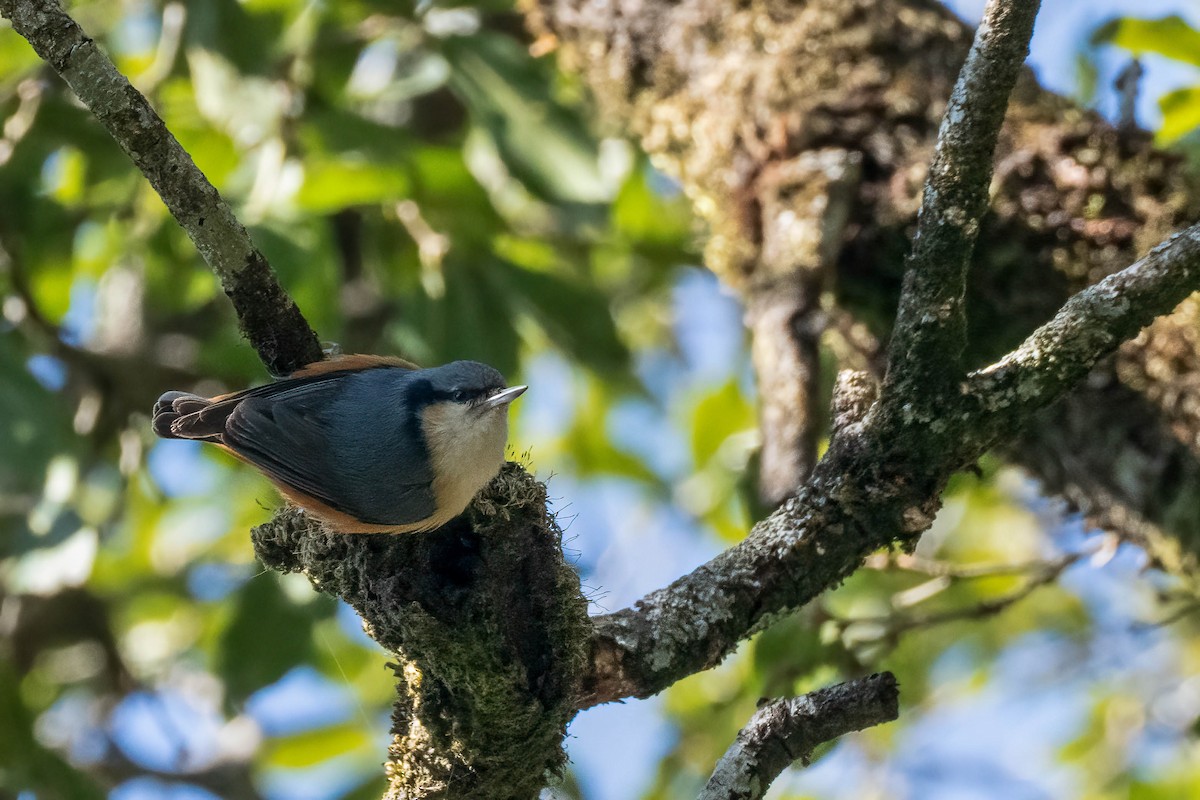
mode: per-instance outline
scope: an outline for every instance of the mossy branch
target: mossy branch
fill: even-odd
[[[397,699],[393,715],[388,798],[446,798],[454,800],[531,800],[567,763],[563,745],[566,725],[574,714],[589,625],[577,573],[563,560],[560,529],[546,510],[545,486],[511,463],[473,502],[466,515],[436,531],[419,535],[327,534],[297,509],[285,510],[252,533],[257,555],[266,566],[284,572],[303,572],[318,590],[345,599],[362,617],[368,634],[396,656]]]

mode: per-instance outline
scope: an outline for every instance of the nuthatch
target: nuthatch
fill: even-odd
[[[285,497],[323,521],[330,530],[342,533],[416,532],[438,528],[462,512],[477,492],[497,474],[505,457],[508,405],[528,387],[507,387],[500,372],[484,364],[465,360],[426,370],[399,359],[350,354],[310,365],[285,379],[242,392],[210,398],[177,391],[163,393],[153,409],[153,429],[161,437],[212,442],[262,471]]]

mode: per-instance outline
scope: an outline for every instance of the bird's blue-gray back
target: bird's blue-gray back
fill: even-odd
[[[281,481],[343,513],[372,524],[408,524],[428,517],[435,508],[428,454],[423,452],[423,436],[415,435],[414,426],[420,426],[418,411],[404,402],[403,384],[410,380],[411,371],[389,368],[330,374],[329,379],[303,385],[276,394],[247,398],[229,418],[225,443]],[[378,398],[371,407],[361,404],[362,397]]]

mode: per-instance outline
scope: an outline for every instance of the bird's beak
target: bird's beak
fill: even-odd
[[[526,391],[528,387],[524,385],[507,388],[497,393],[488,398],[484,403],[484,407],[488,409],[492,409],[506,405],[514,400]]]

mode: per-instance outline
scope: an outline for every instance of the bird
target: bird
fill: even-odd
[[[260,470],[289,501],[307,511],[334,533],[413,533],[437,529],[462,513],[481,488],[497,475],[504,462],[509,404],[529,387],[508,387],[500,371],[477,361],[460,361],[425,369],[395,357],[354,354],[309,364],[283,379],[251,389],[210,398],[183,391],[164,392],[153,407],[152,428],[159,437],[212,443]]]

